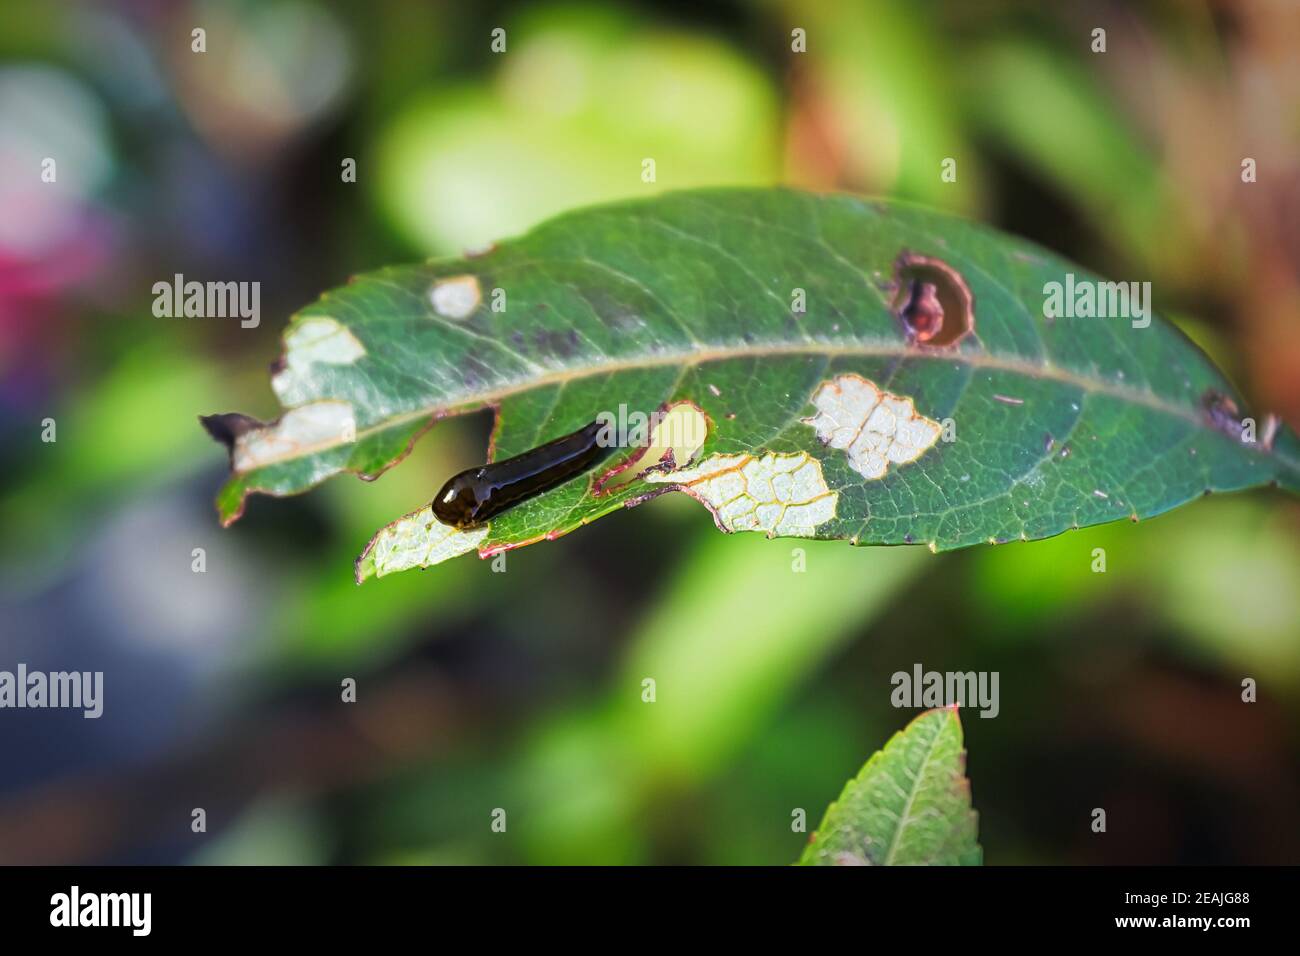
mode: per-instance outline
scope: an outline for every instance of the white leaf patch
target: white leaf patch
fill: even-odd
[[[311,394],[308,388],[307,376],[313,364],[349,365],[366,355],[366,350],[352,332],[331,316],[310,316],[293,326],[285,335],[284,367],[272,377],[272,386],[283,405],[290,406],[304,402]]]
[[[424,568],[475,550],[488,533],[488,525],[462,530],[442,523],[434,517],[431,508],[427,507],[397,520],[380,530],[357,562],[356,577],[358,584],[371,576],[382,577],[388,574],[417,567]]]
[[[462,320],[470,316],[480,304],[481,298],[480,286],[477,278],[473,275],[464,275],[441,280],[435,283],[430,292],[430,299],[435,310],[438,314],[451,319]]]
[[[356,442],[356,421],[351,403],[342,401],[328,400],[305,405],[289,410],[275,423],[246,432],[236,438],[232,450],[232,467],[235,473],[242,473],[264,465],[337,445]]]
[[[660,466],[670,455],[672,461],[684,467],[696,457],[708,434],[708,419],[696,405],[688,401],[681,401],[672,405],[657,419],[644,450],[636,460],[607,475],[603,485],[606,489],[620,487],[641,476],[648,470]]]
[[[763,531],[769,536],[809,536],[820,525],[834,517],[839,494],[829,489],[824,479],[820,462],[805,452],[794,454],[767,454],[758,459],[748,454],[715,455],[695,466],[668,473],[649,473],[645,477],[646,482],[679,484],[692,495],[708,505],[720,527],[727,531]]]
[[[831,447],[845,451],[852,468],[868,479],[879,479],[885,475],[890,464],[902,464],[915,461],[938,440],[942,430],[940,424],[916,412],[911,399],[894,395],[879,388],[863,377],[853,374],[843,374],[822,385],[812,400],[818,411],[817,416],[802,420],[814,428],[820,440]]]

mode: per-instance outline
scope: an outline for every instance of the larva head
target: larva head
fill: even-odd
[[[480,469],[472,469],[459,473],[448,480],[431,502],[432,513],[441,523],[461,529],[469,528],[479,523],[480,510],[487,500],[479,473]]]

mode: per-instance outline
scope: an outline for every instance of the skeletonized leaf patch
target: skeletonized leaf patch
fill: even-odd
[[[331,316],[311,316],[289,328],[285,335],[285,351],[272,378],[272,386],[281,402],[289,406],[295,405],[312,392],[310,378],[315,364],[336,365],[347,365],[355,362],[366,354],[365,349],[350,330]]]
[[[763,531],[769,536],[811,536],[818,527],[834,517],[838,495],[827,487],[820,463],[806,453],[783,455],[769,453],[758,458],[748,455],[716,455],[693,467],[667,473],[651,473],[645,479],[652,483],[669,483],[687,492],[708,506],[720,528],[726,531]]]
[[[379,531],[356,562],[355,574],[358,584],[372,576],[378,577],[404,570],[427,567],[475,550],[488,533],[488,526],[462,530],[440,523],[427,506],[397,520]]]
[[[818,439],[833,448],[845,451],[854,470],[871,480],[883,478],[890,464],[902,464],[915,461],[938,440],[942,430],[940,424],[917,413],[911,399],[894,395],[880,389],[873,383],[858,375],[846,374],[822,385],[812,399],[818,410],[817,415],[804,421],[815,429]]]

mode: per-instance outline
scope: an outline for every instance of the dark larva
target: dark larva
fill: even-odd
[[[588,470],[612,452],[614,444],[602,445],[598,440],[603,425],[598,420],[569,435],[559,438],[512,458],[463,471],[449,479],[432,501],[431,510],[440,522],[461,529],[477,526],[509,508],[543,493]]]

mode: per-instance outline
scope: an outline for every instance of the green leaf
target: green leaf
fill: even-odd
[[[1144,328],[1125,318],[1046,318],[1047,284],[1099,280],[1072,264],[988,228],[915,206],[778,190],[716,190],[682,193],[574,212],[476,256],[381,270],[328,293],[293,318],[271,383],[287,412],[271,427],[239,415],[208,419],[209,428],[231,446],[234,472],[217,498],[224,523],[237,519],[248,493],[296,494],[343,470],[373,477],[400,460],[421,433],[442,417],[488,406],[497,409],[493,456],[511,457],[622,409],[627,424],[671,405],[706,425],[702,447],[678,448],[673,462],[597,493],[603,470],[625,465],[642,451],[622,449],[603,465],[466,531],[453,531],[433,520],[425,502],[394,502],[394,513],[425,504],[381,531],[356,564],[358,581],[478,549],[481,556],[564,534],[608,513],[675,489],[709,502],[719,528],[880,544],[926,543],[933,550],[1054,535],[1070,528],[1155,515],[1206,493],[1273,484],[1300,491],[1300,445],[1292,432],[1261,416],[1248,443],[1243,401],[1192,342],[1157,316]],[[899,316],[912,282],[896,283],[902,255],[941,261],[924,276],[938,284],[946,331],[962,327],[962,285],[973,298],[973,330],[954,344],[938,347],[916,341]],[[864,430],[849,396],[882,395],[884,407]],[[871,457],[835,438],[863,435],[892,447],[892,458]],[[447,475],[430,475],[430,498]]]
[[[977,841],[977,814],[972,810],[969,781],[964,777],[965,759],[962,731],[956,706],[923,712],[871,757],[856,777],[847,784],[838,801],[832,804],[799,861],[803,865],[981,865],[983,853]]]

